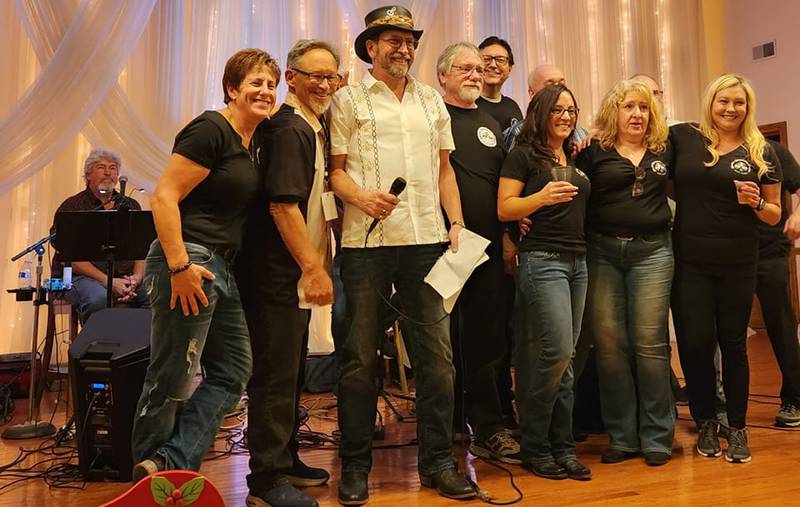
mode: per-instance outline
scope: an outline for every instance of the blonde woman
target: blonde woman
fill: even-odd
[[[646,464],[653,466],[663,465],[670,459],[674,432],[674,418],[670,390],[667,330],[670,293],[674,263],[669,231],[670,213],[666,196],[669,163],[668,130],[658,104],[648,87],[637,81],[620,81],[605,95],[596,122],[597,138],[579,156],[575,164],[589,176],[593,190],[588,200],[586,220],[587,260],[589,282],[585,323],[594,334],[603,420],[610,438],[609,446],[600,459],[605,463],[617,463],[643,453]]]
[[[725,458],[732,463],[748,462],[751,458],[745,424],[749,386],[749,369],[746,345],[746,332],[755,286],[759,239],[757,224],[759,220],[774,226],[780,219],[781,169],[773,151],[756,126],[755,95],[749,82],[741,76],[727,73],[707,85],[702,104],[702,120],[699,125],[679,124],[670,129],[670,140],[675,154],[671,168],[677,205],[674,233],[676,264],[672,305],[682,366],[686,378],[691,412],[699,427],[697,450],[702,456],[715,457],[722,455],[714,409],[715,387],[714,353],[718,341],[722,356],[723,385],[727,398],[726,406],[730,428]]]

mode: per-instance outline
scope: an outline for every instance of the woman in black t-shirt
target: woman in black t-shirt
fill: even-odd
[[[670,292],[673,273],[673,255],[669,234],[670,211],[667,203],[668,161],[668,130],[658,103],[647,86],[637,81],[621,81],[605,95],[596,119],[597,138],[579,156],[575,164],[589,176],[593,190],[587,206],[587,259],[589,278],[585,325],[594,337],[603,421],[610,438],[608,449],[602,454],[602,463],[617,463],[643,452],[646,463],[652,466],[664,465],[671,456],[675,420],[671,400],[669,376],[669,357],[667,333]]]
[[[780,165],[755,124],[755,97],[749,82],[740,76],[728,74],[717,78],[706,89],[703,101],[703,119],[699,125],[680,124],[670,128],[670,140],[675,154],[671,168],[677,207],[673,237],[676,262],[672,305],[681,362],[686,379],[691,412],[699,427],[697,450],[703,456],[715,457],[721,454],[715,410],[715,378],[714,357],[717,341],[722,354],[724,387],[727,400],[726,406],[730,429],[725,457],[728,461],[738,463],[750,461],[745,422],[749,389],[749,369],[746,345],[746,333],[755,285],[759,239],[756,221],[774,224],[780,220]]]
[[[152,310],[150,362],[136,412],[132,436],[135,481],[160,470],[173,469],[198,470],[205,452],[213,442],[221,418],[239,399],[250,374],[251,354],[248,331],[232,269],[232,262],[241,243],[244,221],[261,185],[254,160],[259,154],[250,148],[250,140],[257,125],[270,114],[275,102],[275,88],[280,76],[278,64],[263,50],[244,48],[227,61],[222,82],[227,107],[218,111],[207,111],[190,122],[176,137],[173,152],[150,200],[158,237],[152,244],[146,260],[144,286],[150,298]],[[206,377],[189,397],[191,385],[202,363]]]
[[[584,223],[585,206],[589,191],[589,181],[581,171],[568,166],[568,140],[576,125],[578,109],[572,92],[563,85],[549,86],[536,94],[529,105],[524,125],[515,148],[506,159],[500,174],[498,197],[498,215],[501,221],[516,221],[526,217],[533,221],[530,230],[520,244],[517,286],[525,311],[526,330],[516,344],[516,380],[521,430],[521,452],[524,465],[538,476],[553,479],[589,480],[592,472],[577,460],[572,432],[573,376],[571,360],[580,329],[586,293],[587,277],[585,260]]]

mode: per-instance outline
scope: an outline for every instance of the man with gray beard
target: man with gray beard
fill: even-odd
[[[299,458],[296,439],[298,402],[303,379],[311,305],[327,305],[332,301],[331,261],[328,226],[323,208],[323,194],[326,190],[325,172],[328,152],[328,132],[323,116],[340,81],[338,55],[328,43],[317,40],[301,40],[289,51],[285,75],[289,91],[284,103],[274,115],[259,126],[254,137],[259,167],[262,171],[263,191],[261,200],[249,217],[236,271],[251,340],[254,370],[247,387],[249,397],[248,440],[250,463],[248,507],[276,506],[315,507],[316,499],[295,487],[322,485],[330,478],[327,471],[306,466]]]
[[[497,198],[499,173],[506,155],[498,122],[475,103],[481,93],[486,67],[479,49],[470,43],[462,42],[447,47],[436,62],[438,79],[444,90],[444,100],[449,113],[456,149],[450,155],[463,205],[465,221],[471,225],[469,229],[491,241],[487,251],[490,260],[477,267],[467,282],[451,316],[451,335],[456,368],[456,397],[464,396],[464,411],[474,434],[470,450],[474,455],[520,465],[520,446],[505,429],[497,379],[510,343],[506,328],[510,303],[509,279],[505,276],[502,251],[504,228],[497,216]]]

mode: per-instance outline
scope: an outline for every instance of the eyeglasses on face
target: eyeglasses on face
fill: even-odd
[[[550,114],[556,117],[561,117],[566,111],[571,118],[576,118],[579,112],[579,108],[573,107],[565,108],[561,106],[555,106],[550,110]]]
[[[292,71],[297,72],[308,77],[310,81],[314,84],[320,84],[324,81],[327,81],[330,86],[333,87],[337,87],[342,78],[340,75],[336,74],[336,75],[316,73],[311,73],[295,68],[291,68]]]
[[[510,63],[509,57],[505,56],[499,56],[483,55],[482,58],[485,65],[491,65],[493,60],[497,65],[502,66]]]
[[[418,39],[410,38],[390,37],[388,38],[383,38],[377,39],[387,43],[393,50],[399,50],[404,43],[408,50],[412,51],[418,48],[419,43]]]
[[[451,65],[451,70],[455,70],[458,75],[468,76],[475,72],[478,76],[483,77],[485,73],[485,69],[483,67],[471,66]]]

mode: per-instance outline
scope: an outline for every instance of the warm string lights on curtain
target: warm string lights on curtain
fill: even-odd
[[[632,36],[631,38],[630,1],[628,0],[620,0],[620,21],[621,39],[620,50],[623,75],[627,77],[630,73],[629,68],[629,56],[628,51],[631,46]]]
[[[466,7],[465,26],[466,40],[474,40],[474,0],[466,0]]]
[[[598,54],[597,43],[597,0],[588,0],[587,6],[588,20],[588,35],[589,47],[591,94],[592,104],[600,104],[599,75]],[[587,117],[587,121],[590,126],[593,122],[594,111],[589,111]]]
[[[668,6],[665,0],[658,0],[658,6],[655,12],[659,35],[659,49],[658,53],[659,59],[659,80],[661,84],[662,90],[666,88],[668,83],[670,83],[670,61],[669,57],[670,53],[669,20]],[[664,106],[664,113],[667,118],[673,118],[672,112],[671,99],[670,94],[663,94]]]
[[[349,18],[349,14],[344,13],[342,20],[342,24],[343,42],[341,47],[345,50],[346,54],[342,55],[343,60],[342,66],[350,77],[349,81],[354,83],[355,55],[354,46],[351,42],[351,38]]]
[[[306,0],[299,0],[298,5],[299,30],[303,38],[308,38],[307,23],[307,5]]]
[[[547,30],[545,19],[545,11],[543,3],[544,0],[537,0],[535,6],[538,29],[537,35],[538,43],[537,45],[539,53],[539,62],[546,63],[551,61],[548,54],[549,52]]]

